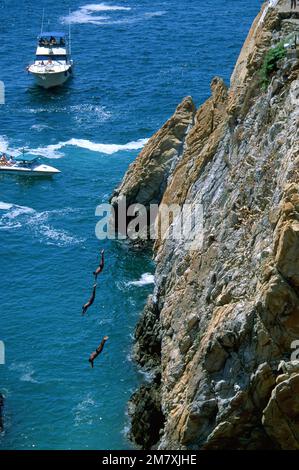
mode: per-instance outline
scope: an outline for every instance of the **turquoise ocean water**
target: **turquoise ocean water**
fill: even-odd
[[[0,5],[0,78],[6,86],[6,104],[0,107],[0,149],[17,152],[23,147],[40,152],[49,164],[61,169],[62,174],[55,178],[33,180],[0,175],[0,338],[6,345],[6,366],[0,365],[0,390],[5,396],[5,431],[0,437],[0,449],[126,449],[131,447],[124,434],[127,427],[126,404],[131,393],[145,378],[130,359],[133,331],[147,296],[152,290],[151,277],[144,273],[153,273],[154,267],[149,255],[129,252],[125,245],[111,241],[99,242],[95,236],[95,207],[105,202],[142,146],[145,139],[151,136],[171,114],[184,95],[192,94],[198,106],[209,94],[209,83],[215,74],[228,80],[249,27],[261,4],[259,0],[227,0],[223,2],[195,0],[121,0],[114,2],[46,0],[39,5],[33,0],[1,0]],[[34,55],[36,37],[39,32],[43,5],[46,10],[46,28],[67,30],[72,23],[73,57],[76,63],[74,79],[65,87],[50,91],[38,89],[24,70]],[[106,251],[106,267],[100,278],[96,301],[87,317],[81,318],[81,306],[89,298],[99,251],[103,246]],[[104,335],[110,336],[105,348],[92,371],[88,363],[89,354],[95,349]]]

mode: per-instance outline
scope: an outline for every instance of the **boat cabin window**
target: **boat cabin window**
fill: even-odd
[[[37,61],[50,61],[48,60],[55,61],[66,60],[66,55],[56,55],[53,54],[49,55],[37,55],[36,58]]]
[[[51,37],[40,37],[39,40],[39,46],[42,47],[57,46],[64,47],[65,45],[65,40],[63,37],[57,38],[53,36],[49,36]]]

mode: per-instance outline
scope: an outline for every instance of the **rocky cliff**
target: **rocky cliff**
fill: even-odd
[[[185,243],[161,236],[153,245],[156,263],[155,286],[136,329],[135,357],[141,366],[151,372],[151,381],[145,384],[133,395],[129,407],[132,420],[131,438],[141,447],[167,449],[299,449],[299,363],[292,355],[294,341],[299,341],[299,151],[298,130],[299,108],[299,64],[295,50],[284,53],[279,44],[287,41],[298,28],[299,18],[288,10],[289,2],[280,1],[264,4],[250,31],[235,68],[228,88],[219,77],[211,82],[211,97],[196,111],[191,98],[186,98],[177,109],[174,115],[150,141],[127,172],[123,182],[113,196],[113,203],[116,207],[124,195],[130,203],[140,202],[148,207],[153,201],[158,203],[199,204],[203,207],[203,242],[200,249],[187,250]],[[261,84],[261,70],[266,70],[266,80]]]

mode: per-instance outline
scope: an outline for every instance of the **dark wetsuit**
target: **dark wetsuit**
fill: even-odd
[[[296,9],[296,0],[291,0],[291,9],[294,9],[292,8]]]

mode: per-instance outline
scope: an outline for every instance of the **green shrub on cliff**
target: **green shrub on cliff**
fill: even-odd
[[[267,89],[270,83],[270,79],[272,74],[277,70],[277,62],[286,56],[286,48],[285,50],[284,45],[281,41],[275,48],[271,48],[265,55],[263,64],[260,71],[260,76],[262,88],[265,90]]]

